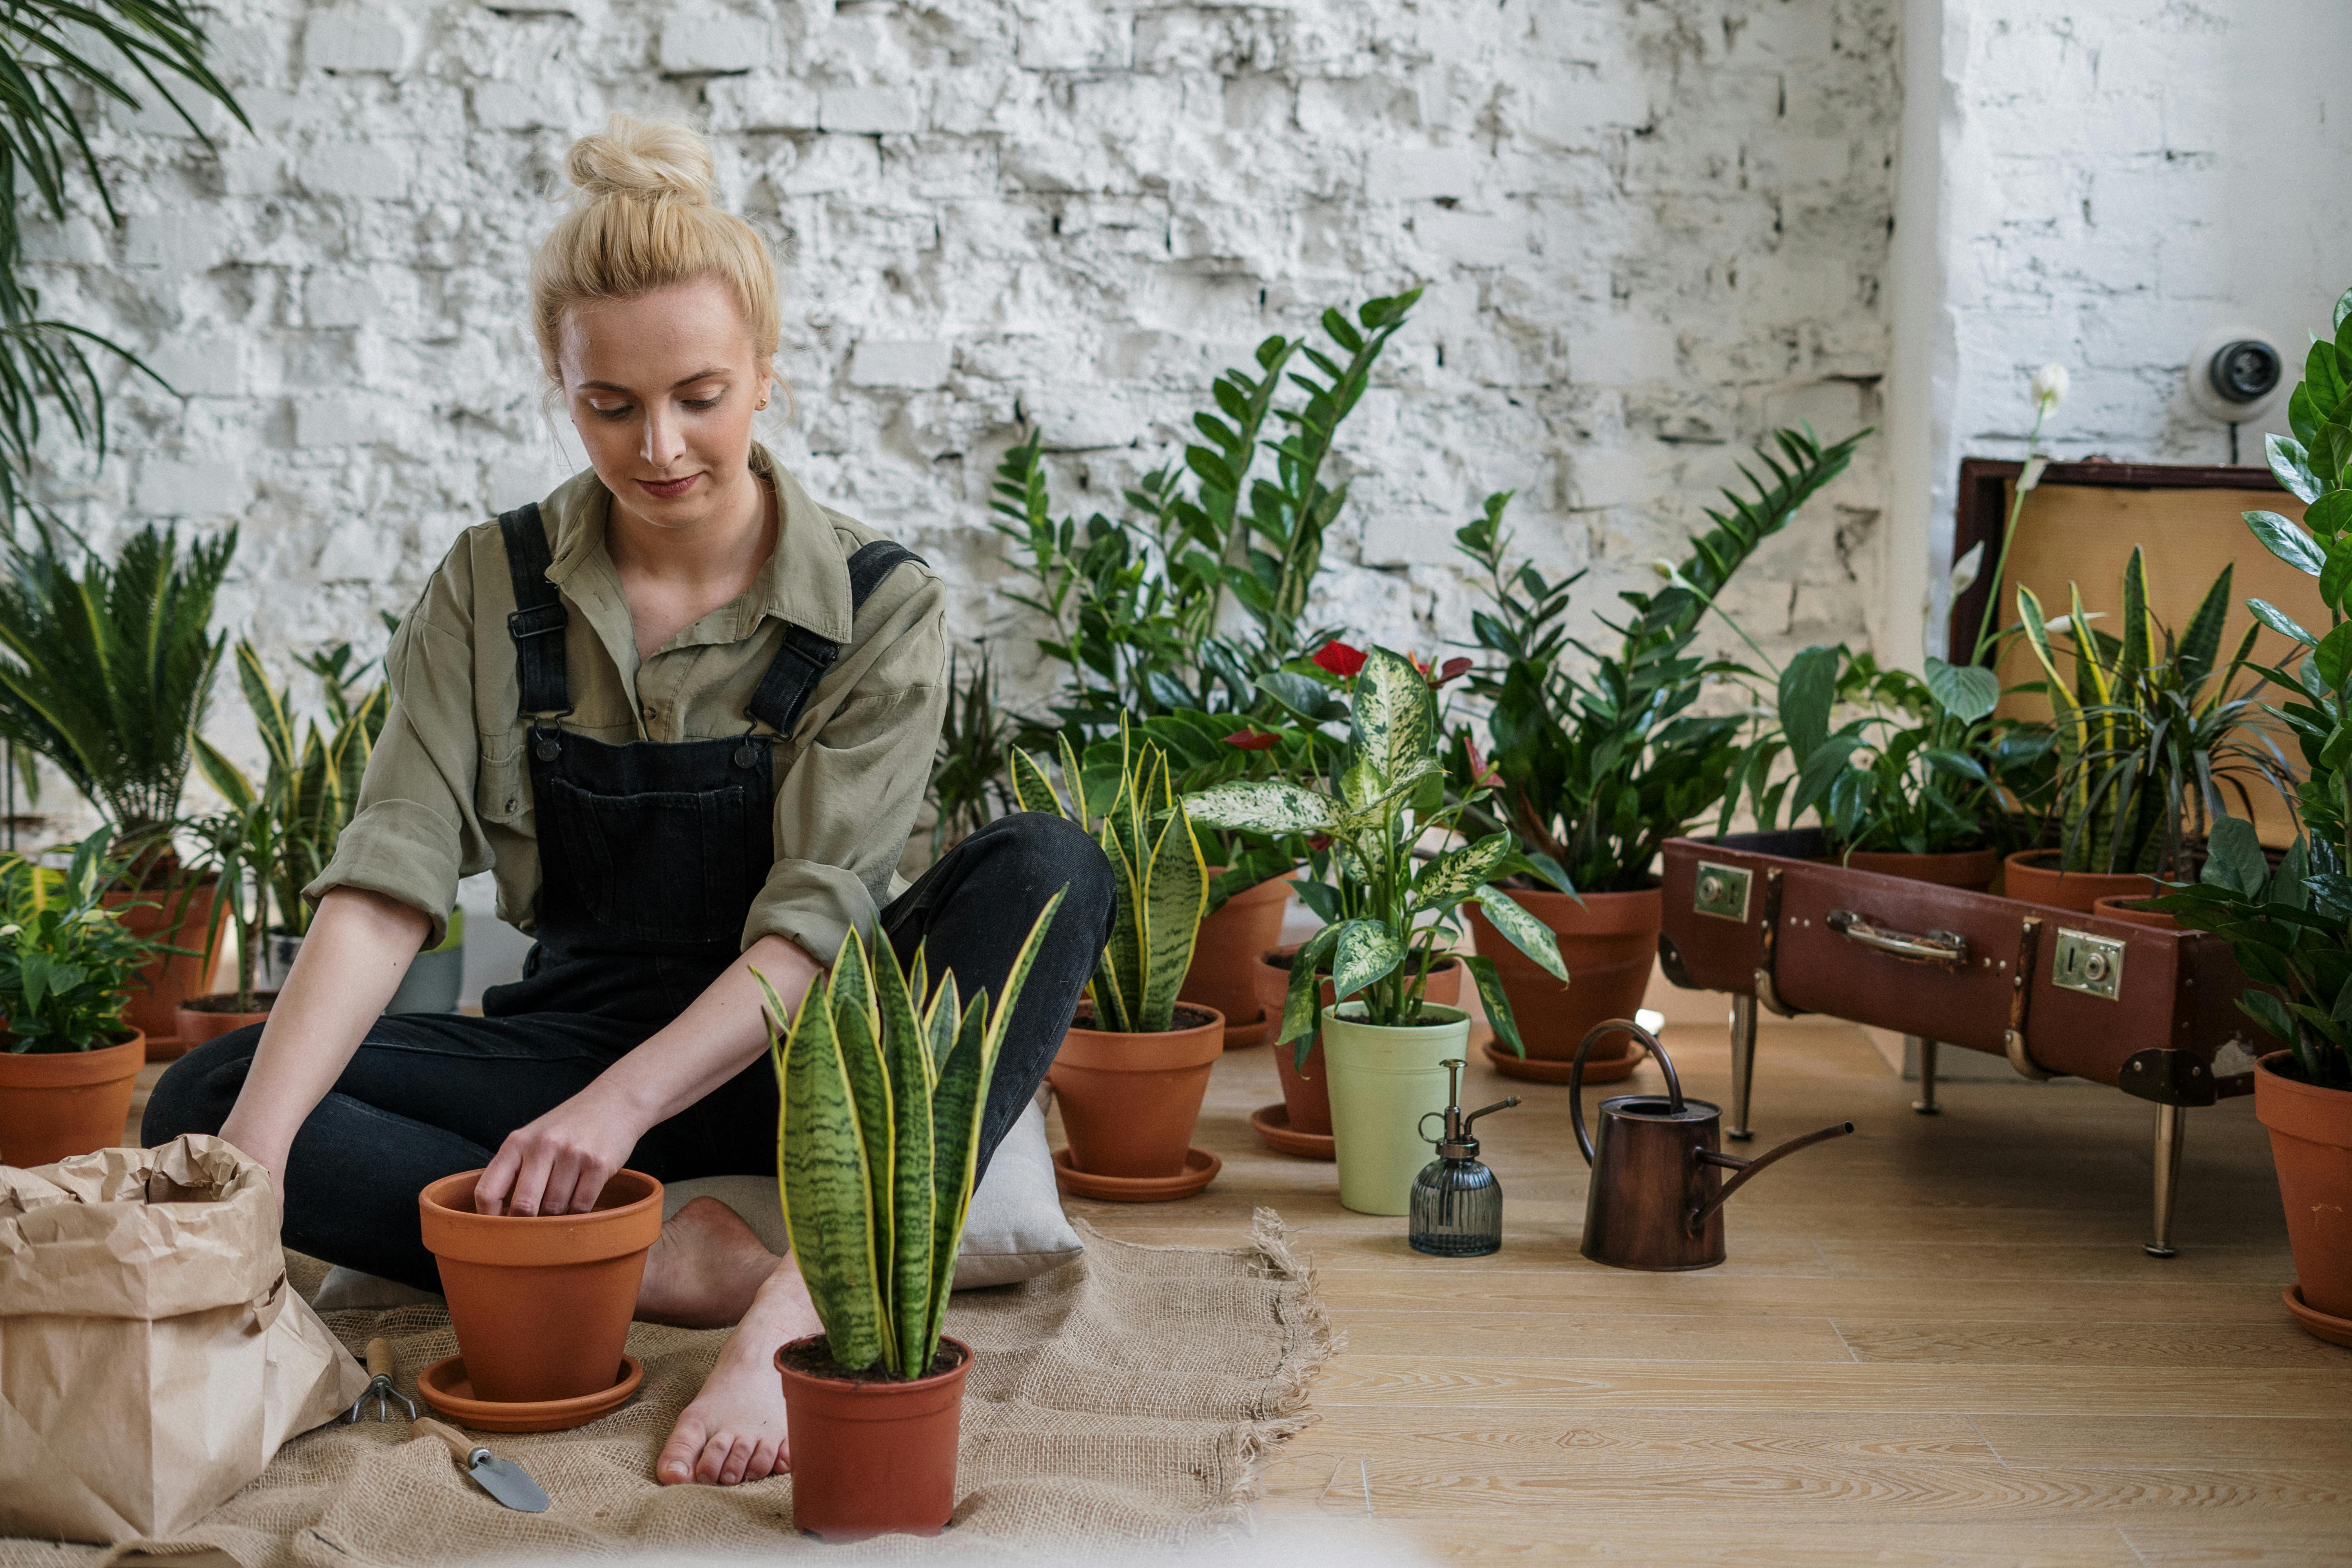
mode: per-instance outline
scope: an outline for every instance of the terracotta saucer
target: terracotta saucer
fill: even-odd
[[[1136,1178],[1098,1175],[1077,1170],[1071,1163],[1067,1147],[1055,1151],[1053,1157],[1056,1184],[1066,1194],[1102,1201],[1137,1203],[1163,1202],[1190,1197],[1204,1190],[1221,1171],[1222,1162],[1217,1155],[1194,1146],[1187,1151],[1185,1170],[1171,1177]]]
[[[1265,1016],[1265,1010],[1261,1008],[1259,1016],[1255,1022],[1240,1023],[1228,1023],[1223,1033],[1224,1049],[1231,1050],[1257,1046],[1265,1043],[1270,1031],[1270,1022]]]
[[[2322,1341],[2338,1345],[2352,1347],[2352,1320],[2324,1313],[2307,1304],[2303,1299],[2298,1284],[2285,1288],[2283,1296],[2284,1303],[2306,1331]]]
[[[644,1367],[635,1357],[624,1355],[615,1384],[595,1394],[560,1400],[508,1403],[486,1401],[475,1397],[460,1356],[450,1356],[431,1363],[418,1377],[418,1392],[427,1405],[457,1425],[472,1430],[494,1432],[539,1432],[575,1428],[617,1409],[634,1395],[644,1377]]]
[[[1336,1159],[1335,1138],[1330,1134],[1316,1134],[1296,1131],[1291,1126],[1286,1103],[1279,1101],[1254,1111],[1249,1118],[1251,1127],[1266,1145],[1275,1152],[1304,1158],[1331,1161]]]
[[[1570,1081],[1572,1061],[1518,1058],[1498,1047],[1490,1040],[1483,1047],[1487,1059],[1502,1076],[1528,1081],[1563,1085]],[[1608,1084],[1629,1078],[1644,1058],[1640,1054],[1613,1061],[1588,1061],[1582,1080],[1587,1085]]]

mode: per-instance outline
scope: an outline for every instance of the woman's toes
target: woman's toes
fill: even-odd
[[[682,1416],[656,1461],[656,1477],[660,1485],[688,1484],[693,1480],[696,1462],[706,1443],[706,1434],[699,1423],[691,1421],[690,1416]]]
[[[782,1461],[782,1445],[772,1439],[762,1438],[757,1445],[745,1472],[746,1479],[752,1480],[763,1479],[782,1472],[789,1468]]]
[[[697,1480],[704,1484],[718,1484],[736,1442],[732,1433],[722,1432],[713,1436],[706,1445],[695,1471]]]
[[[732,1486],[742,1481],[754,1454],[754,1446],[750,1439],[738,1439],[732,1446],[730,1455],[720,1469],[718,1479],[720,1485]]]

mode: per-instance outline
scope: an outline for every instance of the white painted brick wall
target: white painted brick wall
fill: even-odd
[[[1467,630],[1450,535],[1490,489],[1517,489],[1517,524],[1550,564],[1593,566],[1583,603],[1602,610],[1689,526],[1747,443],[1773,423],[1809,417],[1826,437],[1877,419],[1896,98],[1894,0],[1292,0],[1245,5],[1091,0],[546,0],[509,8],[422,0],[313,7],[289,0],[223,0],[218,58],[255,124],[221,132],[217,157],[157,113],[116,117],[100,141],[128,221],[37,225],[30,242],[47,303],[148,353],[186,396],[121,381],[115,450],[95,472],[59,447],[51,496],[97,541],[153,516],[246,530],[226,619],[278,653],[345,635],[376,647],[375,609],[404,608],[458,529],[541,491],[577,463],[577,445],[544,416],[522,285],[567,141],[616,109],[690,116],[714,130],[727,197],[794,255],[783,362],[798,410],[769,433],[814,492],[913,543],[960,583],[954,629],[1016,640],[1016,696],[1038,690],[1019,612],[985,590],[1004,578],[982,518],[992,467],[1028,419],[1044,423],[1064,506],[1089,511],[1175,451],[1213,374],[1271,331],[1301,331],[1322,304],[1423,284],[1429,291],[1350,428],[1339,474],[1354,483],[1319,615],[1360,635],[1426,648]],[[1744,578],[1734,599],[1768,646],[1857,634],[1874,589],[1884,480],[1873,454]],[[2032,267],[2130,270],[2129,247],[2083,257],[2036,234]],[[220,730],[234,739],[243,718],[225,689]]]

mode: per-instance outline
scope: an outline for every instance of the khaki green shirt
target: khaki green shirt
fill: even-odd
[[[889,574],[852,618],[847,556],[879,534],[812,500],[762,447],[753,447],[752,466],[774,484],[781,521],[775,552],[743,594],[681,631],[641,664],[621,583],[604,541],[611,495],[591,470],[573,477],[541,503],[553,556],[548,574],[568,612],[565,648],[572,704],[564,727],[604,742],[676,742],[740,734],[755,727],[744,710],[792,623],[843,646],[785,741],[774,742],[773,865],[743,924],[742,945],[774,933],[829,964],[849,929],[871,936],[878,908],[897,890],[896,869],[924,792],[946,704],[943,586],[929,570],[909,562]],[[462,534],[394,637],[386,660],[391,706],[351,821],[324,872],[304,892],[313,902],[337,886],[372,889],[426,913],[439,942],[461,877],[494,868],[499,916],[529,931],[535,925],[541,868],[509,614],[516,605],[499,529],[493,521]]]

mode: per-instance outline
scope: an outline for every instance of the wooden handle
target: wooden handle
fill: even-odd
[[[461,1463],[467,1461],[479,1445],[454,1427],[431,1417],[419,1417],[413,1423],[413,1435],[437,1437]]]
[[[391,1342],[387,1338],[378,1337],[371,1340],[366,1346],[364,1361],[366,1369],[372,1377],[390,1377],[394,1372],[395,1364]]]

